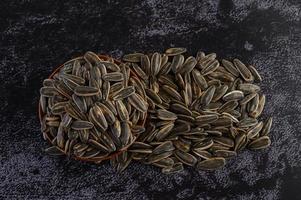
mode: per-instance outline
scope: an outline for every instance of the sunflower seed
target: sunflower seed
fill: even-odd
[[[262,131],[261,129],[261,134],[259,135],[264,136],[265,136],[269,135],[271,128],[272,124],[272,120],[273,120],[271,116],[265,123],[263,126]]]
[[[260,116],[264,108],[265,103],[266,99],[265,101],[265,95],[260,95],[259,99],[259,103],[256,110],[255,111],[250,113],[250,116],[256,118]]]
[[[230,158],[234,157],[238,154],[234,151],[228,150],[216,150],[215,152],[214,150],[214,155],[217,157]]]
[[[82,113],[86,113],[87,111],[87,105],[85,99],[85,98],[78,96],[75,94],[73,94],[72,97],[72,99],[74,103],[77,107]]]
[[[200,150],[198,151],[202,150],[205,150],[210,148],[214,143],[212,139],[208,138],[196,144],[194,147],[195,150]]]
[[[240,123],[237,123],[238,126],[243,128],[244,127],[250,127],[256,125],[258,123],[257,119],[248,117],[246,118],[245,118],[240,121],[238,122]]]
[[[165,168],[172,167],[174,165],[174,161],[170,158],[166,158],[164,159],[163,159],[157,162],[153,163],[153,165],[158,167]]]
[[[190,166],[194,166],[197,162],[197,159],[191,154],[185,152],[179,151],[181,150],[176,150],[175,153],[176,158],[180,160],[183,163]]]
[[[116,136],[118,138],[120,137],[121,133],[121,124],[119,120],[115,120],[115,122],[110,126],[112,134]]]
[[[170,107],[171,110],[178,114],[181,114],[191,116],[192,114],[192,112],[185,106],[178,103],[174,103],[176,104],[172,104]]]
[[[208,63],[208,65],[204,67],[201,71],[201,72],[204,76],[209,74],[215,71],[219,66],[219,62],[216,60],[212,60],[212,61]]]
[[[238,90],[240,90],[246,94],[255,93],[259,91],[260,91],[260,87],[256,85],[249,83],[242,83],[244,84],[239,84],[238,86]]]
[[[158,104],[162,104],[162,101],[159,95],[154,92],[153,90],[146,88],[145,91],[147,96],[153,101],[154,101],[154,103],[158,105]]]
[[[130,96],[135,93],[135,88],[133,86],[129,86],[127,87],[122,89],[115,93],[112,98],[114,99],[112,100],[121,100],[126,98]]]
[[[192,72],[192,76],[197,85],[203,90],[204,90],[208,87],[207,82],[204,77],[197,69],[193,69]]]
[[[98,94],[99,93],[99,89],[94,87],[82,86],[78,86],[74,89],[74,93],[78,96],[93,96]]]
[[[140,68],[138,64],[134,63],[133,62],[132,67],[137,75],[141,78],[143,79],[143,80],[148,78],[148,74],[147,76],[146,73],[141,69],[143,68]]]
[[[234,146],[234,142],[231,138],[225,137],[214,137],[213,140],[214,142],[222,145],[228,147],[232,147]]]
[[[154,53],[151,58],[150,66],[151,72],[152,75],[155,76],[159,73],[160,69],[161,61],[161,55],[158,53]]]
[[[102,98],[103,100],[107,100],[109,98],[110,88],[111,87],[110,82],[106,81],[105,81],[102,86]]]
[[[52,79],[44,79],[43,82],[43,86],[46,87],[54,87],[54,80]]]
[[[236,100],[240,100],[244,98],[244,93],[242,91],[236,90],[234,90],[224,95],[223,98],[224,101]]]
[[[259,73],[256,69],[254,69],[256,68],[251,65],[249,65],[248,68],[253,76],[255,81],[260,82],[262,81],[262,78]]]
[[[267,136],[263,136],[261,137],[260,137],[253,141],[248,144],[248,148],[252,150],[257,150],[267,148],[269,145],[270,147],[271,142],[269,137]]]
[[[239,103],[235,100],[230,100],[232,101],[228,101],[219,108],[218,111],[219,113],[228,112],[231,110],[233,110],[237,107]]]
[[[192,56],[191,56],[187,58],[183,64],[184,65],[179,66],[177,72],[182,74],[183,73],[190,73],[196,65],[197,63],[196,59]]]
[[[212,102],[216,102],[222,98],[226,93],[228,89],[228,86],[226,85],[221,85],[217,87],[212,99]]]
[[[152,151],[154,155],[155,154],[161,154],[165,152],[169,152],[174,150],[175,149],[172,142],[171,141],[167,141],[165,142],[164,142],[158,146]]]
[[[257,93],[254,98],[247,104],[247,108],[249,113],[254,113],[257,109],[259,105],[259,96]]]
[[[165,152],[160,154],[152,154],[148,157],[147,162],[149,164],[157,162],[163,159],[165,159],[172,155],[174,153],[171,151],[167,151],[169,152]]]
[[[125,61],[132,62],[140,62],[142,56],[143,58],[144,54],[140,53],[131,53],[133,54],[128,54],[123,56],[123,60]]]
[[[168,74],[171,70],[171,62],[168,62],[162,66],[161,67],[160,72],[159,70],[158,76],[164,75]]]
[[[197,167],[196,165],[197,169],[202,170],[215,170],[220,168],[224,166],[226,163],[225,159],[221,157],[214,157],[216,158],[212,158],[198,162]]]
[[[108,128],[108,124],[105,117],[103,112],[101,108],[98,106],[96,105],[92,107],[89,112],[89,116],[90,118],[93,122],[95,124],[100,128],[103,128],[101,129],[106,130]]]
[[[55,88],[53,87],[42,87],[40,90],[40,94],[45,97],[52,97],[57,93]]]
[[[237,151],[242,150],[242,146],[245,145],[243,144],[247,142],[247,138],[245,134],[241,133],[240,133],[236,136],[235,140],[235,144],[234,151]]]
[[[100,108],[102,112],[105,117],[108,124],[111,125],[115,122],[116,119],[114,114],[105,104],[98,102],[95,104],[100,107],[98,108]]]
[[[259,135],[259,133],[262,129],[263,125],[263,122],[260,122],[248,131],[247,136],[248,139],[252,139]]]
[[[129,119],[129,115],[128,111],[125,106],[123,102],[120,100],[116,100],[118,101],[115,101],[117,113],[118,115],[120,120],[123,121],[128,121]]]
[[[106,107],[110,109],[110,111],[114,113],[114,115],[117,115],[117,111],[114,104],[110,101],[106,101],[102,103],[106,106]]]
[[[207,151],[203,150],[193,149],[192,151],[196,156],[206,160],[211,158],[213,157],[211,153]]]
[[[89,51],[84,54],[84,58],[87,62],[91,62],[90,63],[95,65],[96,64],[101,61],[99,57],[93,52]]]
[[[123,74],[120,72],[113,72],[105,74],[102,76],[102,78],[105,82],[106,81],[110,82],[113,81],[111,82],[116,81],[114,82],[119,81],[123,81]]]
[[[201,103],[205,106],[207,106],[211,101],[215,92],[216,88],[215,86],[211,86],[202,94],[201,99]]]
[[[250,94],[249,94],[243,98],[240,102],[241,105],[246,104],[254,98],[257,94],[258,93],[252,93]]]
[[[162,126],[158,131],[155,136],[158,141],[160,141],[167,137],[170,133],[174,126],[174,123],[170,122],[167,124]]]
[[[146,101],[138,94],[135,93],[133,94],[132,95],[128,97],[128,102],[134,107],[141,112],[143,112],[143,113],[147,111],[148,105]]]
[[[141,57],[141,67],[147,75],[150,75],[151,73],[150,61],[148,57],[149,56],[143,55]]]
[[[227,71],[228,71],[236,77],[240,76],[239,75],[239,72],[236,68],[232,63],[233,62],[231,62],[227,60],[223,59],[222,61],[222,65],[224,66]]]
[[[183,152],[189,152],[191,147],[191,142],[183,139],[180,139],[173,141],[173,143],[176,148],[177,149]]]
[[[170,120],[172,121],[177,119],[177,115],[169,111],[161,109],[157,110],[157,117],[162,120]]]
[[[61,123],[62,126],[67,128],[68,127],[71,125],[72,121],[72,119],[68,113],[65,113],[62,118]]]
[[[183,164],[181,163],[176,163],[171,167],[167,167],[162,169],[162,173],[165,174],[170,174],[183,171],[184,169]]]
[[[120,67],[116,64],[111,61],[101,61],[98,63],[98,67],[100,65],[104,65],[105,67],[106,68],[111,71],[115,72],[120,71]],[[105,72],[104,74],[102,70],[101,73],[102,71],[102,75],[106,74]]]
[[[82,78],[82,77],[74,75],[63,73],[58,76],[62,79],[67,79],[76,83],[80,85],[84,84],[85,83],[85,79]]]
[[[171,68],[174,73],[178,72],[178,70],[183,64],[185,59],[183,55],[176,55],[175,57],[174,55],[170,68],[171,66]]]
[[[233,62],[235,66],[244,80],[248,82],[250,82],[254,80],[254,77],[253,77],[251,72],[250,71],[240,60],[236,59],[234,59]]]
[[[218,115],[216,114],[210,114],[206,115],[201,115],[196,117],[196,122],[199,123],[205,124],[207,123],[211,123],[217,120],[218,119]]]
[[[186,52],[186,48],[180,47],[173,47],[175,48],[170,48],[165,51],[165,54],[169,56],[174,56],[185,53]]]
[[[75,130],[82,130],[89,129],[93,128],[93,123],[92,123],[88,121],[77,120],[75,121],[71,124],[71,128]]]

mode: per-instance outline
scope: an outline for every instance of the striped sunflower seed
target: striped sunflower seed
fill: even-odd
[[[170,174],[183,171],[184,169],[183,164],[181,163],[176,163],[171,167],[167,167],[162,169],[162,173],[165,174]]]
[[[259,73],[254,66],[250,65],[249,64],[248,68],[253,76],[255,81],[260,82],[262,81],[262,78]]]
[[[183,55],[178,55],[174,56],[171,64],[171,68],[174,73],[178,72],[178,70],[183,64],[185,59]]]
[[[198,168],[196,169],[203,170],[215,170],[223,167],[226,163],[225,159],[221,157],[214,157],[216,158],[212,158],[198,162],[196,167]]]
[[[101,108],[100,107],[95,105],[95,106],[92,107],[89,112],[89,116],[90,118],[93,122],[95,124],[100,128],[103,128],[101,129],[106,130],[108,128],[108,124],[105,117],[103,112]]]
[[[128,121],[129,119],[129,115],[128,110],[127,110],[125,105],[124,104],[121,100],[116,100],[118,101],[115,101],[117,113],[118,116],[121,121]]]
[[[239,72],[236,68],[232,63],[232,62],[229,61],[225,59],[222,60],[222,65],[224,66],[227,71],[228,71],[236,77],[237,77],[239,76]]]
[[[165,152],[169,152],[174,150],[176,148],[172,145],[174,144],[170,141],[168,141],[161,143],[161,144],[154,149],[153,149],[152,153],[155,154],[161,154]]]
[[[169,111],[163,109],[159,109],[158,111],[157,109],[157,117],[162,120],[168,120],[172,121],[177,119],[177,115]]]
[[[131,53],[133,54],[128,54],[123,56],[123,60],[125,61],[132,62],[140,62],[142,56],[144,56],[144,54],[140,53]]]
[[[207,106],[211,101],[215,92],[216,88],[215,86],[211,86],[202,94],[201,99],[201,103],[205,106]]]
[[[174,123],[173,122],[169,122],[168,124],[162,126],[158,131],[155,136],[158,141],[160,141],[167,137],[170,133],[174,126]]]
[[[129,86],[127,87],[122,89],[115,93],[112,98],[114,99],[112,100],[121,100],[126,98],[134,94],[135,92],[135,87],[133,86]]]
[[[135,93],[133,94],[128,97],[128,102],[134,107],[141,112],[143,112],[143,113],[147,111],[148,105],[146,101],[138,94]]]
[[[254,80],[254,76],[253,78],[252,74],[248,68],[238,59],[234,59],[233,62],[235,66],[244,80],[248,82],[250,82]]]
[[[110,72],[112,73],[107,73],[102,76],[102,79],[105,81],[111,82],[112,80],[112,82],[117,81],[123,81],[123,74],[120,72]]]
[[[263,125],[263,122],[260,122],[248,131],[247,136],[248,139],[252,139],[259,135],[259,133],[262,129]]]
[[[192,72],[192,76],[197,85],[203,90],[204,90],[208,87],[207,82],[203,75],[196,69],[193,69]]]
[[[180,160],[183,163],[190,166],[194,166],[197,162],[197,158],[195,158],[192,154],[180,151],[181,150],[176,150],[175,153],[176,158]]]
[[[191,56],[187,58],[183,64],[184,65],[179,66],[178,70],[177,72],[182,74],[183,73],[190,73],[196,65],[197,63],[196,59],[192,56]]]
[[[273,120],[271,116],[264,124],[262,129],[261,132],[261,136],[265,136],[269,135],[272,125],[272,120]]]
[[[158,53],[154,53],[151,58],[150,67],[151,73],[154,77],[155,76],[159,73],[161,64],[161,55]]]
[[[219,66],[219,62],[217,60],[213,60],[207,64],[208,65],[204,67],[201,71],[201,72],[204,76],[209,74],[215,71]]]
[[[248,148],[252,150],[258,150],[266,148],[269,146],[270,146],[271,142],[269,137],[267,136],[263,136],[261,137],[260,137],[253,141],[248,144]]]
[[[93,96],[98,94],[99,93],[99,89],[94,87],[83,86],[79,86],[74,89],[74,93],[78,96]]]
[[[242,91],[236,90],[234,90],[224,95],[223,98],[224,101],[236,100],[240,100],[244,98],[244,93]]]
[[[234,151],[228,150],[216,150],[215,152],[214,150],[214,154],[216,157],[231,158],[232,158],[236,156],[238,154]]]
[[[71,124],[71,128],[75,130],[79,130],[92,129],[94,125],[92,125],[94,124],[88,121],[77,120],[75,121]]]
[[[176,47],[172,48],[166,49],[165,54],[169,56],[174,56],[185,53],[186,52],[186,48],[180,47]]]

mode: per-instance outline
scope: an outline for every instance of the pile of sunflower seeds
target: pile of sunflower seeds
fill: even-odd
[[[140,125],[146,117],[148,106],[141,86],[140,81],[137,77],[131,77],[129,67],[123,64],[117,65],[113,60],[105,61],[100,59],[97,55],[92,52],[87,52],[84,56],[70,61],[64,64],[63,68],[51,79],[45,79],[40,90],[41,95],[40,100],[41,109],[44,114],[41,125],[44,138],[51,141],[52,146],[46,149],[46,152],[56,155],[71,155],[83,160],[90,160],[96,162],[100,162],[111,153],[121,150],[134,142],[138,134],[145,131],[145,127]]]
[[[272,117],[263,122],[258,120],[263,110],[265,103],[265,95],[261,93],[261,88],[254,82],[261,82],[262,78],[252,65],[247,66],[237,59],[232,62],[227,60],[217,60],[215,52],[207,55],[201,51],[197,53],[196,57],[190,56],[185,58],[186,48],[171,48],[166,50],[164,54],[157,53],[149,54],[136,53],[125,55],[123,59],[123,63],[118,66],[111,61],[102,61],[92,52],[86,53],[83,58],[67,62],[62,69],[53,79],[46,79],[41,90],[41,98],[40,102],[43,112],[47,113],[42,121],[42,130],[45,138],[51,138],[52,146],[45,150],[52,154],[64,154],[91,159],[95,162],[101,162],[102,158],[120,150],[125,150],[110,159],[111,165],[119,171],[123,171],[132,160],[137,160],[145,164],[150,164],[161,168],[163,173],[167,174],[184,170],[184,165],[193,166],[200,170],[213,170],[223,167],[228,159],[235,157],[238,152],[246,148],[252,150],[264,149],[270,145],[269,133],[272,125]],[[147,117],[145,124],[141,123]]]

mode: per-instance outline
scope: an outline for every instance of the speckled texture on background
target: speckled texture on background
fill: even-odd
[[[301,135],[300,131],[301,113],[301,26],[300,20],[301,8],[299,0],[238,0],[194,1],[184,0],[166,1],[162,0],[130,1],[121,0],[93,1],[1,0],[0,5],[0,181],[0,199],[164,199],[301,199]],[[199,48],[207,52],[216,52],[220,58],[225,57],[230,59],[237,57],[244,61],[255,65],[264,78],[262,88],[267,97],[267,103],[263,117],[274,116],[273,130],[271,134],[272,144],[270,148],[259,152],[245,151],[232,160],[221,170],[214,172],[197,171],[189,167],[182,173],[167,176],[162,174],[157,168],[134,163],[122,174],[115,173],[108,164],[98,166],[93,164],[82,163],[64,158],[52,158],[41,151],[48,145],[42,140],[37,115],[37,103],[42,80],[47,77],[56,66],[71,58],[90,50],[119,57],[125,53],[136,51],[161,51],[170,46],[186,46],[189,53],[195,54]]]

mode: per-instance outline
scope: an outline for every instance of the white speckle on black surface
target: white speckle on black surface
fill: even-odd
[[[168,1],[158,0],[136,1],[92,1],[86,2],[64,1],[49,1],[17,1],[1,2],[0,35],[0,136],[0,199],[160,199],[301,199],[300,187],[301,183],[301,138],[300,134],[301,106],[301,49],[300,4],[298,0],[250,0],[189,1],[184,0]],[[267,97],[267,103],[262,117],[273,116],[273,125],[271,134],[272,146],[264,151],[243,151],[235,158],[229,161],[223,169],[214,172],[198,171],[189,167],[180,173],[172,175],[163,175],[158,168],[134,162],[125,172],[118,174],[107,163],[99,165],[84,163],[66,158],[49,157],[42,150],[48,145],[42,140],[37,114],[37,105],[41,83],[55,68],[65,61],[90,50],[120,58],[125,53],[136,51],[161,51],[170,46],[182,46],[187,48],[189,53],[194,54],[200,49],[206,52],[216,52],[220,58],[237,58],[256,67],[264,79],[261,86]]]

